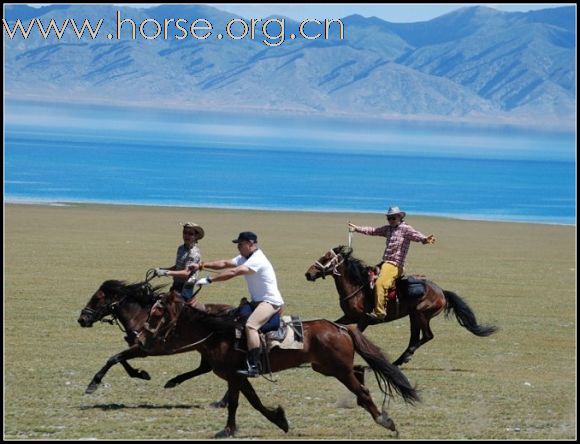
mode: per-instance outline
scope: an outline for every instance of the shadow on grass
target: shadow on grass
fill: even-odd
[[[473,370],[454,368],[402,368],[402,370],[409,371],[424,371],[445,372],[458,372],[471,373],[475,373],[475,371]]]
[[[133,409],[165,409],[169,410],[174,409],[189,409],[193,408],[204,409],[208,406],[199,404],[191,405],[156,405],[148,404],[130,405],[114,403],[109,404],[99,404],[84,406],[80,406],[80,410],[99,409],[105,411],[110,410]]]

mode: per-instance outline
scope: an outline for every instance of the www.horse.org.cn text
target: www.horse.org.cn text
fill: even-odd
[[[227,21],[224,29],[218,30],[208,19],[200,18],[191,20],[180,18],[166,18],[162,20],[147,18],[140,22],[127,17],[122,17],[120,11],[117,10],[114,29],[108,32],[101,30],[104,20],[100,18],[94,26],[89,19],[84,19],[80,26],[74,18],[65,18],[61,24],[56,22],[54,18],[35,18],[28,21],[19,19],[9,22],[3,18],[3,25],[6,36],[11,40],[27,39],[35,34],[47,40],[52,39],[60,40],[65,36],[75,37],[79,40],[95,40],[99,39],[112,40],[135,40],[139,38],[146,40],[176,40],[193,39],[201,41],[210,39],[225,40],[259,40],[267,46],[278,46],[288,40],[303,39],[307,40],[330,39],[344,40],[344,25],[340,19],[305,19],[298,22],[294,32],[288,32],[286,18],[254,19],[233,18]]]

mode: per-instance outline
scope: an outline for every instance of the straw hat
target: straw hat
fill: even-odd
[[[184,222],[186,223],[181,223],[181,224],[184,229],[186,228],[190,228],[194,230],[198,235],[197,239],[199,240],[203,238],[205,234],[203,228],[197,224],[190,222]]]

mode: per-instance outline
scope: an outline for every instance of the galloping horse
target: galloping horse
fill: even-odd
[[[313,370],[327,376],[333,376],[348,388],[357,398],[358,404],[370,413],[376,423],[388,429],[396,432],[395,424],[384,408],[380,413],[373,401],[368,388],[364,384],[364,366],[354,365],[354,353],[358,353],[375,373],[381,392],[386,396],[394,390],[407,402],[412,404],[420,400],[418,395],[405,376],[397,367],[390,363],[382,351],[362,334],[356,327],[340,325],[324,319],[305,321],[302,324],[303,349],[283,349],[276,347],[272,348],[268,355],[270,371],[276,372],[310,363]],[[179,324],[187,325],[192,339],[198,341],[197,349],[210,364],[214,373],[228,382],[228,416],[226,427],[216,434],[216,438],[233,436],[236,431],[236,414],[240,392],[247,398],[251,405],[272,422],[287,433],[288,425],[283,408],[271,409],[264,407],[247,378],[237,373],[238,369],[242,368],[246,358],[245,353],[235,347],[235,327],[240,328],[244,325],[236,320],[236,313],[213,314],[194,308],[183,312]]]
[[[125,339],[130,347],[122,352],[111,357],[103,368],[96,374],[86,390],[87,395],[94,392],[106,373],[113,365],[120,363],[130,377],[148,380],[152,379],[146,371],[133,368],[127,361],[134,358],[139,358],[154,355],[167,355],[194,350],[187,336],[173,342],[173,348],[165,347],[159,343],[150,348],[144,349],[137,340],[137,336],[142,332],[149,315],[152,306],[162,295],[160,290],[162,286],[152,287],[147,281],[131,284],[116,280],[109,280],[104,282],[92,296],[86,306],[82,310],[78,321],[81,327],[91,327],[95,322],[104,320],[109,314],[113,319],[127,335]],[[165,388],[174,387],[188,379],[211,371],[211,367],[203,358],[197,369],[175,377],[166,383]],[[230,310],[232,306],[221,304],[205,304],[205,308],[208,312],[217,313]],[[211,404],[217,407],[225,407],[224,400]]]
[[[198,369],[173,378],[165,386],[172,386],[189,378],[212,370],[219,376],[228,381],[227,403],[228,407],[228,421],[226,427],[215,436],[222,437],[233,436],[236,430],[235,416],[241,391],[253,407],[284,431],[289,431],[283,408],[271,409],[265,408],[247,379],[236,373],[245,359],[244,353],[234,349],[234,335],[231,306],[219,304],[206,304],[204,310],[187,307],[183,309],[175,327],[175,334],[169,335],[164,344],[153,341],[151,348],[144,349],[136,339],[137,335],[146,321],[153,303],[160,295],[145,282],[127,285],[122,282],[111,280],[102,284],[82,311],[78,322],[85,328],[110,314],[120,321],[127,334],[129,348],[109,358],[106,365],[93,377],[85,393],[94,393],[109,368],[120,362],[131,376],[146,379],[151,379],[146,372],[132,369],[126,360],[153,355],[164,355],[196,350],[203,356]],[[364,385],[364,367],[353,364],[355,350],[365,359],[383,385],[379,387],[385,394],[393,388],[409,403],[420,400],[417,393],[400,370],[389,362],[382,352],[358,331],[324,320],[303,322],[304,346],[303,350],[287,350],[273,349],[270,355],[271,371],[279,371],[310,362],[313,369],[325,375],[334,376],[357,395],[358,403],[369,412],[377,423],[395,432],[395,424],[385,411],[380,412],[372,401],[369,391]]]
[[[393,364],[398,366],[409,361],[416,350],[434,337],[429,324],[431,319],[445,309],[446,318],[450,312],[454,313],[459,324],[475,335],[484,337],[488,336],[498,329],[492,325],[478,325],[474,313],[463,299],[451,291],[443,290],[436,284],[428,280],[424,280],[425,290],[424,294],[417,298],[401,298],[397,301],[389,300],[387,307],[387,317],[384,322],[389,322],[408,315],[410,319],[410,325],[411,335],[408,347],[403,353]],[[345,314],[335,322],[345,324],[356,323],[361,331],[374,322],[366,316],[374,306],[374,298],[369,282],[369,271],[372,269],[359,259],[352,257],[352,248],[344,246],[339,246],[330,250],[309,267],[305,274],[308,281],[314,281],[319,278],[332,274],[339,297],[340,306]]]

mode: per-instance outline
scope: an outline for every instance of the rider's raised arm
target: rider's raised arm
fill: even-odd
[[[194,271],[206,269],[219,270],[236,267],[238,265],[234,261],[230,259],[231,260],[221,260],[202,262],[198,264],[191,264],[190,269]]]
[[[245,275],[250,274],[255,272],[245,265],[241,265],[234,268],[231,268],[216,275],[211,278],[211,282],[219,281],[223,281],[228,280],[237,276]]]

